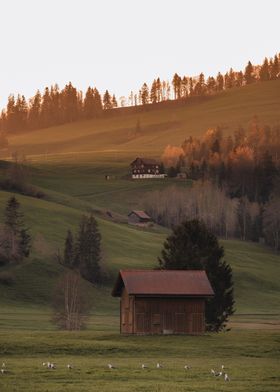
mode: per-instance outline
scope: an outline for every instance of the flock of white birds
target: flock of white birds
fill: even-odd
[[[227,373],[225,373],[225,367],[223,364],[220,371],[217,371],[213,369],[209,370],[213,377],[220,377],[225,379],[223,380],[227,382],[231,381]],[[47,368],[50,369],[55,370],[56,368],[56,364],[52,362],[43,362],[42,365]],[[1,370],[1,374],[5,374],[7,372],[6,367],[6,363],[3,362],[2,365]],[[108,367],[111,371],[118,368],[110,363],[109,362]],[[156,365],[157,370],[158,369],[162,369],[164,367],[159,361]],[[184,368],[186,371],[191,370],[191,366],[189,365],[185,365]],[[67,364],[67,369],[70,370],[74,368],[72,364]],[[146,364],[142,364],[141,367],[143,370],[149,368]]]

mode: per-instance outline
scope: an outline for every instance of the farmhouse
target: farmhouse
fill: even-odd
[[[132,179],[138,179],[159,178],[164,178],[165,174],[160,173],[160,163],[153,159],[141,158],[138,157],[130,164],[131,170]]]
[[[190,271],[164,270],[120,270],[118,277],[112,292],[113,297],[120,297],[120,332],[123,334],[203,334],[205,331],[205,299],[214,295],[212,288],[205,272],[200,270]]]
[[[152,220],[150,216],[143,211],[132,210],[128,215],[128,223],[131,224],[143,226],[145,226],[150,223],[152,222]]]

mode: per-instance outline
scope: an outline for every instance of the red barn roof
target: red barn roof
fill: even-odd
[[[213,296],[214,294],[213,290],[205,272],[201,270],[120,270],[112,295],[116,297],[121,296],[122,288],[125,287],[128,293],[132,295],[144,295],[155,296],[159,295],[166,296],[200,296],[204,297]]]
[[[133,214],[137,215],[139,218],[143,219],[147,219],[151,220],[151,217],[148,215],[143,211],[138,210],[134,210],[132,211],[127,215],[129,216]]]

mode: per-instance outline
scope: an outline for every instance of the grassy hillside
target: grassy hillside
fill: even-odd
[[[63,161],[66,153],[74,158],[78,152],[90,152],[95,156],[101,153],[115,159],[124,158],[129,159],[144,152],[149,155],[160,155],[167,144],[179,145],[188,135],[202,135],[208,128],[222,125],[228,134],[240,125],[247,126],[254,116],[258,116],[261,122],[273,125],[280,122],[279,106],[280,98],[280,80],[276,80],[233,89],[219,94],[202,102],[187,103],[182,106],[165,107],[160,105],[155,109],[138,113],[127,111],[123,114],[112,117],[70,124],[32,132],[19,136],[14,136],[9,139],[12,150],[23,151],[28,155],[43,155],[47,162],[51,154],[64,154]],[[139,118],[142,130],[140,135],[135,136],[135,126]]]
[[[11,286],[0,285],[0,301],[7,311],[7,323],[17,324],[8,315],[10,306],[27,311],[24,306],[36,305],[48,311],[52,289],[63,268],[54,261],[54,253],[62,246],[67,229],[76,230],[81,214],[91,209],[95,211],[103,238],[104,267],[110,280],[105,288],[89,288],[90,295],[95,298],[95,310],[109,317],[118,313],[118,302],[109,297],[112,282],[119,268],[128,268],[154,267],[168,230],[156,227],[149,231],[140,230],[123,223],[129,210],[143,207],[143,201],[148,192],[171,186],[189,187],[191,182],[168,179],[155,181],[132,181],[127,178],[130,160],[137,155],[159,156],[166,144],[180,144],[185,137],[191,134],[201,134],[210,126],[223,125],[229,133],[239,124],[246,125],[256,113],[262,122],[272,124],[279,123],[280,80],[230,90],[204,101],[169,107],[159,106],[155,109],[140,113],[127,112],[117,116],[45,129],[10,138],[12,148],[26,153],[32,183],[43,190],[46,195],[44,201],[17,195],[33,234],[34,242],[32,257],[22,265],[11,267],[16,283]],[[235,241],[222,241],[226,251],[226,257],[233,267],[236,287],[237,313],[280,313],[279,298],[280,286],[276,277],[280,272],[279,256],[260,245]],[[0,215],[9,196],[8,192],[0,192]],[[132,137],[137,119],[141,122],[142,132],[140,136]],[[109,220],[106,213],[109,209],[113,214],[113,220]],[[110,174],[110,181],[105,180],[105,174]]]
[[[31,259],[23,264],[12,268],[15,279],[14,285],[8,287],[0,285],[1,303],[41,304],[47,306],[51,299],[52,288],[62,270],[61,266],[56,263],[53,255],[58,248],[62,248],[67,229],[76,230],[81,215],[85,210],[82,205],[74,208],[53,202],[21,196],[17,196],[22,206],[28,224],[34,237],[34,249]],[[280,313],[279,295],[280,287],[278,278],[280,271],[279,256],[260,245],[235,241],[221,241],[226,250],[226,257],[233,268],[236,285],[236,306],[238,313]],[[121,268],[155,268],[163,243],[167,233],[155,231],[146,231],[134,228],[125,224],[120,224],[97,217],[102,236],[103,242],[104,267],[109,277],[107,287],[101,289],[89,287],[89,291],[95,299],[96,308],[100,311],[103,307],[103,313],[118,313],[118,302],[110,297],[110,290],[117,271]],[[10,194],[6,192],[0,192],[0,214],[2,214],[5,203]]]
[[[174,107],[159,106],[154,110],[136,114],[129,111],[116,117],[65,125],[12,137],[9,141],[13,149],[26,153],[31,183],[43,191],[46,197],[40,200],[16,194],[33,237],[33,247],[31,257],[21,265],[0,268],[0,276],[3,271],[11,273],[15,282],[11,285],[0,284],[0,361],[7,363],[7,373],[0,375],[0,391],[38,392],[38,384],[41,392],[80,391],[202,391],[233,391],[276,392],[279,388],[278,361],[279,329],[280,257],[262,245],[231,240],[221,241],[225,249],[226,260],[232,265],[235,285],[236,315],[231,318],[232,332],[193,337],[188,336],[126,337],[119,335],[119,301],[109,295],[119,268],[154,268],[168,230],[156,226],[148,230],[137,229],[124,223],[129,210],[143,207],[143,201],[148,192],[172,186],[189,187],[191,182],[168,179],[156,181],[132,181],[127,178],[129,163],[136,155],[159,156],[166,144],[180,144],[185,137],[191,134],[200,135],[210,126],[223,125],[228,133],[240,124],[245,126],[256,113],[264,123],[279,124],[280,80],[231,90],[203,102]],[[90,209],[94,211],[102,236],[103,268],[107,275],[107,282],[103,287],[87,285],[87,292],[94,305],[88,324],[88,331],[68,332],[58,331],[51,321],[51,305],[53,289],[64,268],[55,261],[54,252],[62,248],[67,229],[76,231],[81,215]],[[232,380],[226,384],[222,378],[210,376],[210,368],[219,369],[223,363]],[[0,191],[0,223],[6,202],[12,193]],[[52,372],[41,365],[46,361],[54,361],[58,368]],[[142,134],[138,136],[133,135],[137,119],[141,120]],[[107,367],[109,361],[119,367],[111,372]],[[154,369],[158,361],[163,362],[164,369]],[[193,368],[187,373],[183,367],[187,362]],[[6,164],[0,167],[0,177],[4,175]],[[68,362],[75,366],[70,372],[65,366]],[[141,370],[141,363],[147,364],[149,369]],[[108,217],[107,210],[113,214],[113,219]],[[109,173],[110,181],[104,180]]]

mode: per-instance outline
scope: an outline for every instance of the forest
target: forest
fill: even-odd
[[[222,237],[265,242],[276,250],[280,248],[280,126],[261,125],[255,117],[247,129],[240,127],[235,131],[233,136],[225,136],[221,127],[210,129],[200,138],[188,137],[180,147],[172,146],[167,146],[164,151],[162,157],[163,162],[169,174],[175,176],[180,172],[185,172],[188,178],[195,181],[190,189],[181,190],[176,187],[154,192],[146,197],[145,206],[148,213],[159,223],[169,227],[177,224],[186,218],[192,219],[197,218],[202,219],[213,232]]]
[[[85,94],[74,86],[70,82],[61,90],[57,84],[45,88],[43,92],[37,91],[34,96],[28,99],[23,95],[10,95],[5,109],[2,110],[0,118],[0,146],[4,147],[7,142],[5,134],[22,132],[28,130],[39,129],[86,119],[96,118],[104,115],[119,107],[132,106],[142,106],[143,110],[149,105],[172,100],[179,101],[187,100],[193,97],[204,97],[214,95],[225,90],[255,83],[278,79],[280,75],[280,53],[269,59],[265,58],[262,65],[253,65],[250,60],[243,71],[235,71],[231,68],[224,74],[218,73],[216,77],[210,76],[206,79],[203,73],[197,76],[181,76],[175,73],[171,82],[156,77],[149,86],[145,81],[138,92],[131,91],[128,97],[123,96],[118,98],[107,90],[102,94],[94,87],[89,86]]]

